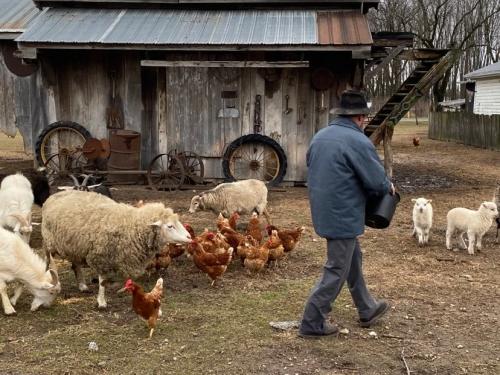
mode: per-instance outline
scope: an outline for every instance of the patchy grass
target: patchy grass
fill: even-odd
[[[426,126],[406,123],[398,125],[394,139],[396,180],[401,187],[402,199],[391,227],[386,230],[368,230],[361,239],[366,279],[374,295],[388,299],[393,307],[385,320],[374,328],[378,338],[372,338],[357,325],[357,316],[348,292],[344,289],[332,312],[332,319],[351,332],[345,336],[310,341],[297,338],[296,331],[278,332],[269,327],[269,321],[300,319],[305,300],[320,274],[325,252],[325,243],[314,234],[311,224],[306,188],[287,188],[285,192],[270,192],[270,208],[273,219],[280,226],[306,225],[306,233],[300,245],[278,269],[270,269],[257,276],[247,274],[237,260],[232,264],[219,285],[212,289],[207,277],[196,269],[189,259],[180,257],[164,272],[166,295],[162,303],[164,314],[151,340],[147,340],[148,328],[131,310],[130,296],[108,291],[108,310],[102,311],[96,309],[96,284],[90,284],[92,293],[79,293],[68,263],[59,261],[63,292],[52,307],[33,313],[29,311],[31,297],[23,294],[17,307],[17,316],[7,317],[0,312],[0,374],[68,373],[75,374],[328,374],[406,374],[401,356],[402,350],[413,374],[491,374],[500,372],[498,329],[500,245],[494,243],[494,229],[485,236],[484,251],[473,257],[463,252],[448,252],[444,246],[445,218],[447,210],[457,206],[476,208],[482,200],[491,198],[495,179],[500,179],[500,153],[426,139]],[[196,231],[215,226],[215,215],[205,212],[193,216],[186,213],[192,192],[160,193],[140,187],[120,186],[115,195],[119,201],[133,202],[139,199],[162,200],[182,214],[182,220],[192,223]],[[411,237],[411,198],[419,196],[433,198],[435,222],[429,247],[419,248]],[[138,280],[147,288],[153,287],[158,274]],[[36,228],[31,244],[38,250],[41,245],[40,234]],[[420,147],[414,147],[411,141],[415,133],[421,137]],[[100,348],[97,352],[87,350],[90,341],[95,341]],[[35,220],[40,219],[40,209],[35,209]],[[12,166],[10,160],[1,164]]]

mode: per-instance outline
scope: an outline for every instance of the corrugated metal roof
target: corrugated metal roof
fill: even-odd
[[[40,12],[31,0],[0,0],[0,33],[22,33],[26,27],[36,16]]]
[[[349,45],[372,44],[373,42],[366,17],[362,14],[358,12],[318,12],[318,21],[319,43],[323,45]]]
[[[482,68],[469,73],[464,76],[465,78],[469,79],[488,78],[486,77],[500,76],[500,62],[497,62]]]
[[[33,44],[42,43],[58,44],[131,45],[333,45],[355,44],[366,45],[373,43],[365,17],[357,12],[328,12],[325,16],[331,18],[336,26],[330,39],[321,41],[318,35],[317,12],[309,10],[178,10],[156,9],[152,10],[140,9],[94,9],[50,8],[43,12],[36,21],[17,41]],[[342,38],[335,34],[340,29]]]

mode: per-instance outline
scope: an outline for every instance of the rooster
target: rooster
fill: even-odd
[[[420,137],[416,136],[413,139],[413,144],[415,147],[419,146],[420,142]]]
[[[293,250],[300,239],[302,234],[306,227],[298,227],[294,229],[281,229],[281,230],[276,227],[272,225],[268,225],[266,228],[269,236],[271,236],[273,230],[276,230],[279,238],[281,239],[285,252],[289,252]]]
[[[143,287],[135,283],[130,279],[127,280],[124,287],[119,292],[128,291],[132,293],[132,307],[135,313],[147,321],[147,324],[150,330],[149,337],[150,339],[156,327],[157,320],[162,314],[160,306],[161,304],[161,299],[163,292],[163,279],[159,278],[154,287],[149,293],[145,293]]]
[[[194,248],[193,257],[194,264],[202,271],[207,274],[212,281],[211,286],[214,286],[216,280],[224,274],[227,269],[228,264],[231,262],[233,252],[233,248],[231,246],[228,250],[220,249],[224,251],[217,251],[209,252],[205,250],[201,242],[196,238],[191,242]]]
[[[253,212],[250,220],[247,227],[246,232],[247,235],[251,235],[254,239],[258,241],[259,245],[261,243],[263,238],[261,226],[259,218],[257,213]]]

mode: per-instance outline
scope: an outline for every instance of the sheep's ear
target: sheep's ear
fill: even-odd
[[[150,225],[150,226],[159,227],[161,227],[163,223],[161,222],[163,221],[159,220],[151,224]]]
[[[411,200],[412,202],[416,202],[417,199],[413,198]]]

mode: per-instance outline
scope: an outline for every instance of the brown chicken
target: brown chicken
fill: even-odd
[[[233,213],[228,220],[229,228],[230,226],[233,230],[237,230],[237,223],[240,217],[239,213],[237,212],[233,212]]]
[[[415,147],[419,146],[420,142],[420,137],[416,136],[413,139],[413,144]]]
[[[244,265],[244,261],[250,251],[251,248],[258,247],[259,245],[255,239],[251,236],[247,234],[237,247],[237,251],[236,249],[237,254],[240,258],[242,264]]]
[[[257,213],[253,212],[250,220],[247,226],[246,233],[247,235],[251,235],[254,239],[258,241],[259,245],[261,243],[263,238],[261,226],[259,217],[258,217]]]
[[[244,260],[244,266],[249,270],[254,272],[258,272],[262,270],[267,263],[269,258],[269,251],[270,241],[266,241],[263,246],[249,246],[246,252],[246,256]]]
[[[281,240],[278,235],[278,233],[276,230],[272,230],[271,234],[268,241],[269,255],[268,263],[269,262],[274,261],[274,266],[277,267],[278,265],[278,261],[283,258],[285,254],[284,247]]]
[[[266,228],[269,236],[271,236],[273,230],[277,230],[278,236],[281,240],[284,248],[285,253],[293,250],[300,239],[302,234],[306,227],[298,227],[294,229],[281,229],[281,230],[276,227],[272,225],[268,225]]]
[[[229,224],[229,220],[222,215],[220,212],[217,218],[216,224],[218,229],[220,230],[224,227],[230,227]]]
[[[146,270],[150,271],[154,269],[157,271],[168,268],[172,260],[172,259],[169,253],[168,247],[166,247],[166,250],[156,254],[154,259],[147,265]]]
[[[175,244],[171,244],[168,244],[168,252],[171,258],[176,258],[184,254],[186,247],[185,245]]]
[[[194,264],[202,271],[207,274],[212,281],[211,285],[213,286],[218,278],[222,276],[227,269],[227,265],[231,262],[233,252],[233,248],[231,247],[223,252],[207,252],[202,245],[196,238],[192,242],[194,248],[193,257]]]
[[[162,314],[160,306],[161,304],[161,299],[163,292],[163,279],[159,278],[156,283],[155,287],[149,293],[145,293],[143,287],[135,283],[130,279],[127,280],[124,287],[118,292],[128,291],[132,293],[132,307],[135,313],[147,321],[147,324],[150,330],[149,337],[150,339],[156,326],[157,320]]]

